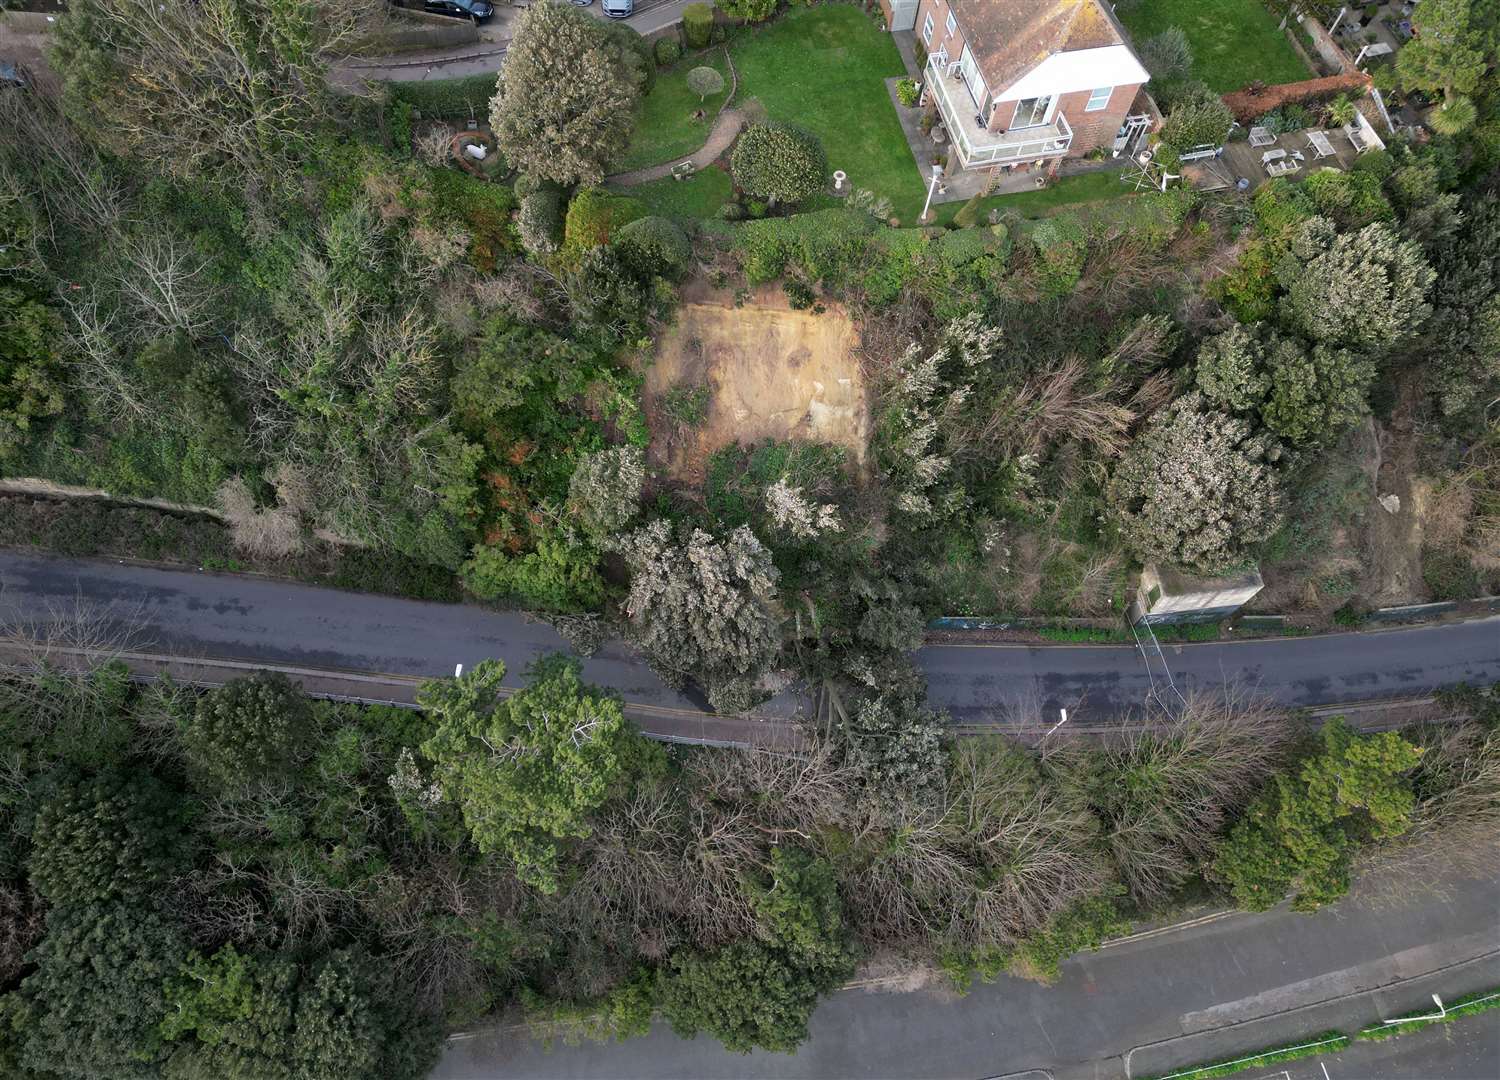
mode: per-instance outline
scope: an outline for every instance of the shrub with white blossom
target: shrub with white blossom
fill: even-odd
[[[1280,451],[1272,439],[1254,435],[1248,421],[1206,408],[1201,392],[1192,391],[1158,414],[1122,459],[1109,486],[1109,498],[1122,538],[1139,557],[1210,574],[1223,571],[1248,558],[1252,546],[1268,538],[1282,523],[1282,498],[1271,462]]]

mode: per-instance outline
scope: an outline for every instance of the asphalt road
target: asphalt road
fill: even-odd
[[[441,1080],[592,1078],[603,1080],[713,1080],[717,1078],[907,1078],[969,1080],[1029,1073],[1069,1080],[1159,1075],[1208,1061],[1224,1060],[1333,1028],[1347,1031],[1421,1009],[1435,991],[1448,998],[1500,985],[1500,924],[1493,878],[1344,902],[1312,916],[1281,909],[1260,915],[1241,913],[1088,952],[1063,963],[1061,979],[1051,987],[1005,976],[962,997],[929,991],[902,994],[846,990],[827,999],[813,1016],[810,1040],[793,1055],[727,1052],[708,1036],[683,1041],[660,1024],[644,1037],[622,1043],[543,1046],[517,1030],[503,1029],[453,1041],[434,1075]],[[1481,1046],[1468,1048],[1473,1029],[1495,1025],[1491,1013],[1460,1022],[1450,1029],[1465,1044],[1457,1050],[1424,1048],[1391,1043],[1327,1061],[1334,1080],[1396,1076],[1492,1079],[1498,1071]],[[1282,1075],[1277,1067],[1244,1074],[1251,1080]]]
[[[213,657],[410,676],[442,676],[486,658],[501,658],[516,676],[534,659],[568,647],[551,627],[518,614],[334,590],[276,580],[0,551],[0,625],[73,616],[82,607],[132,627],[130,646],[192,657]],[[1308,706],[1425,694],[1446,684],[1500,682],[1500,616],[1483,620],[1379,632],[1166,647],[1178,687],[1205,690],[1237,683],[1289,705]],[[929,646],[916,656],[928,675],[930,699],[963,723],[1031,722],[1067,707],[1072,719],[1108,718],[1144,701],[1153,683],[1134,646]],[[638,657],[620,643],[610,643],[585,662],[585,678],[617,689],[628,702],[673,709],[703,709],[703,699],[665,686]],[[790,716],[806,706],[801,697],[788,693],[761,707],[766,716]]]

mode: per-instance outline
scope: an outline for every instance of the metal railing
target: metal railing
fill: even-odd
[[[934,58],[930,58],[926,70],[927,87],[932,92],[955,151],[964,166],[986,165],[1020,161],[1067,153],[1074,135],[1065,117],[1059,112],[1052,123],[1040,127],[1024,129],[1005,134],[985,131],[970,114],[975,111],[967,97],[956,101],[946,77]]]

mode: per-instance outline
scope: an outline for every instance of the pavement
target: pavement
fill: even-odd
[[[1067,960],[1054,986],[1004,976],[961,997],[927,991],[907,994],[845,990],[827,999],[813,1016],[810,1039],[794,1054],[732,1054],[707,1035],[684,1041],[660,1023],[646,1036],[621,1043],[546,1047],[511,1027],[453,1039],[433,1076],[437,1080],[560,1078],[612,1080],[714,1080],[718,1078],[907,1078],[967,1080],[1032,1075],[1049,1080],[1108,1080],[1157,1075],[1209,1061],[1224,1060],[1331,1029],[1350,1030],[1428,1007],[1433,991],[1447,998],[1500,986],[1500,925],[1495,878],[1451,881],[1404,895],[1350,899],[1311,916],[1280,909],[1262,914],[1235,913],[1131,939]],[[1493,1055],[1495,1013],[1457,1021],[1437,1034],[1372,1044],[1327,1060],[1331,1080],[1398,1076],[1490,1080],[1500,1073]],[[1322,1080],[1315,1061],[1286,1065],[1289,1078]],[[1283,1077],[1281,1066],[1246,1072],[1246,1080]]]
[[[188,658],[205,657],[417,678],[450,675],[456,666],[500,657],[517,677],[530,662],[568,646],[551,626],[521,613],[349,592],[275,579],[0,551],[0,625],[74,618],[84,609],[129,628],[129,648]],[[1464,622],[1349,634],[1165,646],[1163,652],[1179,689],[1210,691],[1236,685],[1290,706],[1308,707],[1425,695],[1446,684],[1500,684],[1500,616]],[[1070,724],[1110,719],[1145,702],[1162,677],[1149,671],[1134,646],[996,644],[930,645],[915,655],[929,682],[929,698],[963,726],[1032,727],[1068,708]],[[697,693],[669,688],[624,644],[610,641],[584,663],[585,679],[617,689],[628,703],[702,716],[707,704]],[[791,719],[811,707],[807,699],[789,690],[757,709],[757,717]]]

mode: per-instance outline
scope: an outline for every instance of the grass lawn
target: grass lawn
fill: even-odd
[[[1016,212],[1027,218],[1042,218],[1058,209],[1084,203],[1120,198],[1130,193],[1115,171],[1106,171],[1061,178],[1047,188],[1023,193],[992,196],[980,201],[981,215],[992,209]],[[935,225],[949,224],[964,202],[937,204]]]
[[[1194,55],[1193,75],[1221,94],[1241,89],[1258,80],[1269,85],[1300,81],[1315,77],[1293,49],[1284,32],[1278,29],[1279,19],[1266,10],[1258,0],[1140,0],[1136,5],[1122,5],[1118,13],[1138,44],[1176,24],[1187,36]]]
[[[611,166],[611,171],[621,172],[653,165],[689,155],[703,144],[728,92],[729,80],[723,50],[715,48],[707,54],[684,58],[669,70],[660,73],[653,91],[642,103],[632,139],[623,158]],[[701,102],[698,96],[685,83],[688,72],[699,66],[713,67],[725,80],[725,89]],[[692,114],[700,108],[705,111],[705,120],[692,120]]]
[[[731,197],[732,184],[727,172],[717,168],[710,168],[695,174],[684,180],[669,178],[627,188],[617,188],[620,192],[638,198],[649,206],[652,213],[665,216],[706,219],[716,216],[719,207]]]
[[[742,97],[759,99],[772,119],[794,122],[814,132],[826,148],[830,170],[845,170],[853,187],[870,189],[891,199],[897,216],[913,222],[926,195],[883,80],[906,74],[891,36],[878,30],[874,22],[857,7],[838,4],[794,10],[766,25],[735,38],[732,55],[740,76]]]

